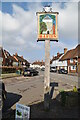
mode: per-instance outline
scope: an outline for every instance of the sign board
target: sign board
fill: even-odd
[[[38,40],[49,40],[58,41],[58,29],[57,25],[58,23],[57,22],[58,12],[53,13],[55,12],[39,12],[37,13],[38,17]]]
[[[23,120],[26,119],[24,120],[29,120],[30,114],[30,107],[24,106],[26,105],[18,104],[17,102],[16,107],[16,120],[20,118]]]

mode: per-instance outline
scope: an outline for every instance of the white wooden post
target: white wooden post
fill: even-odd
[[[45,40],[45,70],[44,83],[44,108],[45,110],[49,110],[49,106],[50,102],[49,104],[50,100],[50,93],[49,95],[50,91],[50,40]]]
[[[50,100],[50,40],[47,40],[50,39],[58,42],[57,37],[58,37],[57,30],[57,16],[58,12],[52,12],[52,8],[50,6],[46,6],[43,8],[43,12],[37,12],[38,16],[38,40],[36,41],[41,41],[39,40],[44,41],[45,39],[45,67],[44,82],[44,108],[45,110],[49,110]],[[56,40],[53,35],[52,37],[47,39],[47,37],[45,33],[44,36],[42,33],[41,35],[40,26],[41,28],[40,23],[40,18],[39,20],[40,14],[46,15],[46,13],[51,14],[57,14],[55,15],[56,19],[56,26],[55,24],[56,30],[55,28],[56,32]],[[48,35],[49,33],[48,29],[47,31],[46,31]]]

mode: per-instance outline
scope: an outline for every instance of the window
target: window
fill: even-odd
[[[71,70],[76,70],[76,66],[71,66]]]
[[[75,62],[79,62],[76,60],[75,58]]]
[[[73,63],[73,59],[70,59],[70,63]]]
[[[10,58],[10,62],[11,64],[11,60]]]

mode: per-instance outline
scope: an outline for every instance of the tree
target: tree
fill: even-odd
[[[42,34],[42,32],[47,30],[47,26],[45,22],[41,22],[40,25],[40,34]]]

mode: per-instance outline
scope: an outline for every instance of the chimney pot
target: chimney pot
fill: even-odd
[[[19,54],[15,53],[16,56]]]
[[[64,48],[64,55],[67,51],[67,48]]]
[[[59,52],[58,51],[57,56],[59,56]]]

